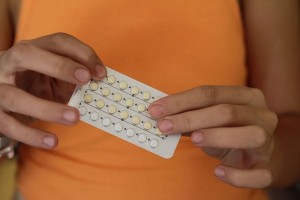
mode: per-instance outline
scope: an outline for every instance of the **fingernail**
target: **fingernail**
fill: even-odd
[[[73,123],[77,121],[77,115],[75,111],[71,110],[66,110],[65,112],[64,110],[63,116],[64,120],[66,120],[68,122]]]
[[[81,82],[85,82],[89,80],[90,79],[90,75],[88,71],[80,68],[76,70],[75,69],[74,75],[77,80]]]
[[[43,138],[43,143],[49,147],[54,147],[56,145],[56,141],[54,137],[50,136],[47,136]]]
[[[198,144],[202,142],[203,141],[203,137],[202,133],[196,132],[198,133],[193,133],[191,137],[191,139],[193,143]]]
[[[105,67],[101,66],[102,65],[97,65],[95,68],[95,75],[100,78],[104,77],[105,75],[106,77],[106,71]]]
[[[214,172],[216,176],[221,178],[225,176],[225,172],[222,168],[218,167],[217,167]]]
[[[148,111],[151,116],[155,117],[159,117],[163,115],[163,106],[156,104],[157,105],[152,105],[150,106]]]
[[[164,119],[166,120],[163,120],[159,122],[159,129],[164,132],[171,131],[173,129],[174,125],[172,121],[170,120]]]

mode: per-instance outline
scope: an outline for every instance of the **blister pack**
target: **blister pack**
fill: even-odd
[[[148,113],[148,105],[159,98],[166,96],[166,94],[138,81],[107,67],[107,77],[100,81],[91,81],[87,84],[76,88],[69,102],[69,105],[78,108],[80,115],[80,120],[105,131],[113,135],[153,153],[165,158],[169,158],[173,155],[181,135],[163,135],[159,130],[154,119],[152,119]]]

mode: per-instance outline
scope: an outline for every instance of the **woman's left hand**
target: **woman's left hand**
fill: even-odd
[[[215,168],[215,175],[221,180],[238,187],[259,188],[267,187],[272,181],[272,174],[270,170],[270,160],[274,146],[274,141],[273,136],[278,120],[276,114],[268,109],[263,93],[258,89],[236,86],[202,86],[189,90],[162,98],[151,104],[148,110],[151,116],[158,119],[158,128],[165,134],[186,133],[191,136],[192,142],[198,147],[203,149],[206,154],[220,159],[221,164]]]

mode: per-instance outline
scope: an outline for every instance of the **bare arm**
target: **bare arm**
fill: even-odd
[[[11,13],[9,9],[9,4],[7,0],[0,0],[0,25],[1,29],[0,34],[0,51],[7,49],[12,45],[14,36],[13,29],[13,23]]]
[[[300,66],[299,58],[300,56],[299,45],[299,0],[245,0],[243,3],[243,10],[245,22],[246,34],[246,39],[248,47],[248,60],[250,76],[249,81],[251,86],[259,88],[264,92],[269,107],[278,114],[279,121],[275,135],[275,147],[272,159],[272,168],[274,179],[272,186],[287,186],[300,179],[300,160],[299,156],[300,152]]]

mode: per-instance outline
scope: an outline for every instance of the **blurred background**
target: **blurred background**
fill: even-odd
[[[14,191],[15,185],[16,164],[16,159],[12,159],[10,160],[0,160],[0,200],[12,200],[13,198]]]

